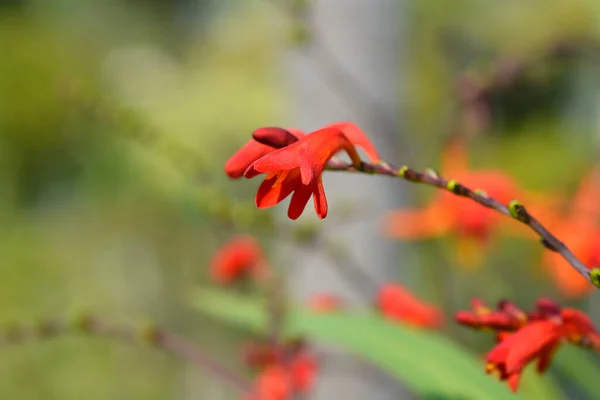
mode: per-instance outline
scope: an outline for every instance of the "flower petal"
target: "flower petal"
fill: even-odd
[[[303,212],[310,198],[313,193],[311,186],[301,185],[297,185],[294,192],[292,196],[288,210],[288,217],[293,220],[297,219]]]
[[[265,145],[257,142],[254,140],[250,140],[227,161],[225,165],[225,171],[228,176],[233,179],[237,179],[242,177],[249,166],[257,160],[266,155],[274,151],[274,148]]]
[[[381,159],[375,147],[360,128],[352,122],[342,121],[343,122],[338,122],[327,125],[325,128],[335,128],[340,130],[348,140],[352,144],[360,148],[364,151],[371,162],[376,163]]]
[[[316,189],[313,193],[313,198],[315,210],[320,219],[324,219],[327,215],[328,211],[328,206],[326,197],[322,181],[322,178],[319,178],[319,181],[317,182]]]
[[[273,187],[278,178],[277,176],[269,179],[265,179],[260,185],[255,199],[257,207],[261,209],[268,208],[277,204],[289,196],[295,188],[301,184],[298,171],[296,170],[292,170],[284,181],[280,185]]]

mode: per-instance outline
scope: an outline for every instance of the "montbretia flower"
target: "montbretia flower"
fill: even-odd
[[[526,313],[511,302],[502,301],[498,304],[497,309],[493,311],[488,308],[479,300],[474,300],[472,304],[473,312],[460,311],[455,315],[455,319],[460,323],[477,329],[486,328],[496,332],[496,340],[498,344],[486,355],[486,373],[499,372],[500,379],[507,381],[509,386],[513,391],[517,390],[522,371],[529,363],[537,361],[537,371],[542,374],[550,365],[554,353],[563,343],[570,343],[582,347],[592,348],[600,352],[600,336],[591,320],[586,314],[579,310],[571,308],[562,308],[555,302],[546,298],[541,298],[536,303],[535,307],[530,313]]]
[[[480,299],[474,299],[471,303],[473,311],[460,311],[455,314],[455,320],[460,324],[468,326],[477,329],[488,329],[496,331],[513,331],[518,329],[526,324],[528,318],[527,314],[518,308],[514,303],[506,301],[501,301],[495,310],[489,309]]]
[[[310,391],[315,383],[318,370],[317,360],[309,353],[303,344],[290,343],[280,346],[272,343],[258,344],[248,348],[245,358],[246,363],[252,367],[257,368],[258,372],[253,393],[250,399],[263,400],[290,400],[299,394],[304,394]]]
[[[600,266],[600,200],[600,168],[596,168],[586,175],[582,180],[570,204],[566,214],[555,218],[552,224],[545,224],[589,269]],[[570,265],[558,252],[546,252],[543,256],[542,262],[550,274],[556,286],[562,294],[570,298],[580,298],[590,293],[595,287],[575,270]]]
[[[248,167],[255,161],[279,148],[284,147],[297,141],[306,135],[302,132],[295,129],[286,129],[274,127],[258,128],[253,134],[253,138],[250,140],[227,161],[225,165],[225,171],[228,176],[233,179],[241,178]]]
[[[293,143],[263,156],[252,163],[247,169],[244,174],[247,179],[265,173],[266,177],[258,190],[256,197],[256,204],[258,208],[267,208],[277,204],[293,193],[288,210],[288,217],[296,220],[302,213],[312,195],[316,213],[321,218],[325,218],[328,211],[328,206],[322,181],[322,174],[329,160],[340,151],[345,151],[349,156],[354,167],[360,167],[361,161],[355,146],[362,147],[372,161],[378,161],[379,157],[372,145],[356,125],[346,122],[329,125],[316,131]]]
[[[561,324],[551,320],[533,322],[520,329],[503,340],[486,355],[486,373],[497,371],[501,380],[506,380],[512,391],[516,392],[522,372],[530,362],[537,360],[537,370],[540,374],[547,369],[553,354],[562,340]]]
[[[433,329],[438,328],[443,324],[444,320],[441,310],[421,300],[402,286],[396,283],[386,283],[379,288],[377,299],[377,306],[381,314],[388,319],[401,322],[413,326]]]
[[[248,276],[252,276],[256,277],[266,266],[265,259],[260,246],[256,239],[250,236],[238,236],[233,238],[223,245],[214,255],[211,261],[211,276],[217,283],[224,284],[230,284]]]
[[[270,365],[260,372],[255,381],[253,393],[247,400],[291,400],[294,394],[291,376],[288,369],[280,365]]]
[[[562,322],[562,336],[568,341],[573,344],[580,345],[584,345],[588,342],[593,341],[598,338],[598,333],[590,317],[581,311],[573,308],[563,308],[560,315]]]
[[[451,234],[458,240],[457,247],[460,264],[465,267],[474,267],[479,265],[484,252],[484,248],[503,217],[495,211],[487,208],[468,199],[457,196],[448,191],[441,191],[436,193],[435,198],[424,207],[419,209],[403,209],[390,212],[384,216],[384,234],[389,237],[404,240],[418,240]],[[466,151],[463,146],[457,143],[453,143],[447,147],[442,155],[441,174],[449,179],[453,179],[474,190],[479,188],[488,196],[492,197],[501,202],[506,203],[517,197],[521,190],[512,178],[503,172],[495,170],[485,170],[473,171],[468,169],[466,165]]]

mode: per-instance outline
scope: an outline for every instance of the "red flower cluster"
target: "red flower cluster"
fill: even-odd
[[[361,162],[356,147],[362,148],[372,162],[379,162],[379,155],[362,131],[355,124],[348,122],[338,122],[326,126],[307,135],[298,130],[273,127],[260,128],[253,132],[253,138],[247,143],[226,162],[225,171],[230,178],[237,179],[243,176],[250,178],[263,174],[267,174],[256,195],[256,204],[258,208],[267,208],[277,204],[292,194],[287,217],[295,220],[301,215],[312,195],[315,209],[319,218],[326,218],[328,206],[322,181],[322,174],[328,161],[340,151],[345,151],[350,157],[353,165],[358,167]]]
[[[498,372],[501,380],[506,381],[513,392],[517,390],[522,372],[528,364],[535,361],[538,373],[543,373],[550,365],[554,352],[565,342],[588,348],[600,349],[600,336],[589,317],[584,313],[578,310],[570,308],[562,308],[552,300],[542,298],[538,301],[534,310],[527,314],[513,303],[508,301],[500,301],[495,310],[490,309],[481,300],[472,300],[472,311],[461,311],[454,316],[458,323],[477,329],[488,329],[496,332],[497,345],[486,355],[486,373]]]
[[[404,287],[396,283],[386,283],[379,288],[377,300],[377,306],[383,316],[390,320],[402,322],[412,326],[432,329],[439,328],[444,322],[443,313],[436,307],[428,304],[418,298]]]
[[[318,368],[317,360],[308,352],[304,342],[293,341],[283,346],[278,346],[271,344],[254,344],[247,350],[245,360],[250,367],[258,370],[258,374],[255,380],[253,394],[246,400],[291,400],[294,396],[307,393],[314,385]]]
[[[231,284],[242,279],[250,276],[255,277],[260,273],[264,271],[267,265],[260,246],[257,240],[250,236],[238,236],[233,238],[221,247],[214,255],[211,261],[211,277],[217,282],[223,284]]]

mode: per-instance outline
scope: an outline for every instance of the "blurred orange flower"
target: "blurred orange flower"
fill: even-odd
[[[378,156],[373,147],[365,136],[356,125],[348,122],[342,122],[329,125],[314,132],[294,143],[265,155],[253,162],[247,169],[244,174],[246,178],[251,178],[263,173],[267,174],[256,195],[256,205],[260,208],[267,208],[277,204],[293,193],[288,210],[288,217],[295,220],[302,214],[311,196],[313,197],[315,210],[319,218],[325,218],[328,211],[328,206],[322,181],[322,174],[328,161],[337,153],[343,150],[350,156],[353,165],[358,166],[361,161],[356,149],[355,145],[363,148],[372,160],[378,160]]]
[[[444,323],[443,313],[436,307],[426,303],[417,297],[400,284],[394,283],[386,283],[379,288],[377,300],[377,305],[382,315],[388,319],[405,323],[413,326],[433,329],[438,328]]]
[[[595,168],[583,178],[575,194],[565,215],[555,217],[548,227],[589,269],[600,265],[600,229],[599,225],[600,219],[600,168]],[[560,292],[570,298],[577,298],[587,295],[594,289],[593,285],[572,268],[569,264],[558,252],[544,252],[542,262],[549,272]]]
[[[266,267],[266,262],[259,244],[256,239],[250,236],[238,236],[232,238],[219,249],[214,255],[211,261],[211,276],[214,281],[221,284],[230,284],[249,276],[254,276]]]
[[[433,200],[423,208],[414,210],[406,209],[396,210],[385,215],[383,228],[385,236],[403,240],[417,240],[451,234],[457,239],[457,256],[462,267],[473,268],[480,266],[486,246],[492,234],[500,228],[502,221],[508,221],[512,224],[519,225],[495,211],[482,206],[469,199],[459,197],[448,191],[439,191]],[[445,177],[453,179],[474,190],[479,189],[491,197],[505,204],[516,198],[521,199],[529,197],[508,174],[498,170],[470,170],[467,165],[467,151],[463,144],[455,141],[451,143],[445,148],[441,157],[441,171]],[[518,226],[514,229],[527,232],[527,228]],[[536,236],[525,233],[530,237]]]

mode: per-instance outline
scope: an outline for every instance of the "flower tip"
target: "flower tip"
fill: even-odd
[[[260,143],[277,149],[285,147],[289,145],[298,141],[298,138],[287,130],[283,128],[277,127],[263,127],[255,130],[252,134],[253,139]]]

